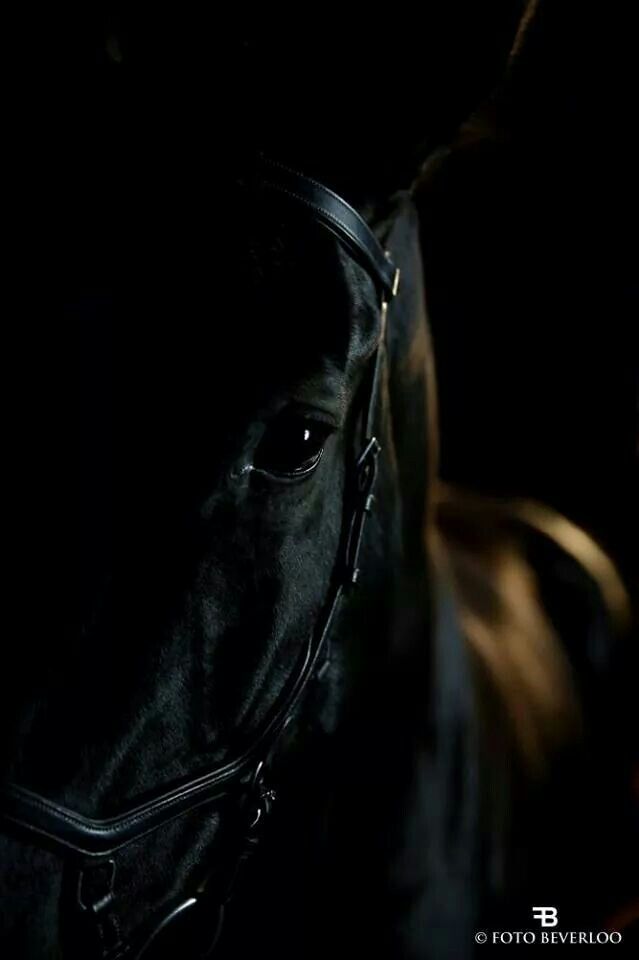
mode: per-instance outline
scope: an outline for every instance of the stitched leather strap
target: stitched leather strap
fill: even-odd
[[[342,594],[342,584],[338,583],[333,588],[327,608],[302,652],[287,685],[275,704],[269,718],[249,748],[237,757],[205,774],[173,789],[159,791],[146,802],[109,819],[89,818],[16,784],[6,784],[0,793],[0,816],[37,837],[48,847],[90,858],[108,856],[131,842],[152,832],[183,814],[235,793],[265,754],[271,752],[301,696],[316,666],[317,660],[333,621]]]
[[[260,183],[264,188],[276,191],[297,204],[307,208],[314,219],[338,238],[352,257],[366,269],[384,299],[391,299],[396,292],[397,274],[394,264],[387,256],[373,232],[358,212],[339,196],[321,183],[271,160],[263,159],[260,171]]]

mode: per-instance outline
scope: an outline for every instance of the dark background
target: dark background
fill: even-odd
[[[523,42],[494,92],[463,131],[428,185],[422,200],[430,311],[437,353],[440,393],[444,476],[497,493],[522,494],[544,500],[585,526],[612,552],[632,588],[637,582],[637,504],[639,500],[637,395],[639,363],[639,285],[637,265],[637,93],[633,24],[629,5],[539,2]]]

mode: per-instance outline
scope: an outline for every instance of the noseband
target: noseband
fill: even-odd
[[[219,937],[225,905],[229,901],[240,867],[257,846],[275,796],[267,783],[268,765],[313,676],[322,677],[329,664],[328,638],[343,596],[358,582],[360,549],[367,518],[372,508],[380,445],[373,433],[388,305],[398,290],[399,272],[365,221],[348,203],[322,184],[272,161],[261,161],[260,188],[307,212],[310,219],[335,235],[350,256],[365,269],[375,284],[380,303],[381,331],[367,380],[361,446],[354,456],[352,492],[345,499],[343,533],[329,591],[319,617],[286,684],[251,744],[234,758],[200,776],[171,789],[161,789],[143,804],[108,819],[91,819],[16,784],[5,784],[0,793],[0,818],[28,836],[31,842],[62,855],[72,876],[78,914],[83,920],[85,940],[81,953],[84,960],[152,960],[166,930],[194,913],[206,916],[208,943],[200,948],[199,957],[210,956]],[[199,890],[172,909],[142,942],[124,942],[115,915],[116,897],[117,852],[195,809],[231,798],[236,799],[239,813],[237,843],[229,870]]]

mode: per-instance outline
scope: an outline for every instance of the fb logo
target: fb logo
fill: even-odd
[[[532,910],[533,916],[540,921],[542,927],[555,927],[558,923],[558,911],[556,907],[533,907]]]

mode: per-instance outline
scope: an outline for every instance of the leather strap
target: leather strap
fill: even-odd
[[[274,161],[263,158],[259,173],[261,187],[277,192],[309,210],[313,218],[337,237],[352,257],[366,269],[382,297],[388,301],[396,294],[398,275],[394,265],[384,251],[372,230],[356,210],[330,189],[317,181]]]
[[[333,621],[341,595],[341,583],[333,588],[331,599],[318,625],[306,644],[287,685],[275,704],[270,716],[249,748],[227,763],[181,786],[158,792],[144,803],[111,818],[97,819],[87,817],[12,782],[4,786],[0,795],[0,813],[4,819],[39,837],[47,846],[89,858],[109,856],[119,849],[190,811],[228,796],[236,791],[244,778],[248,778],[265,753],[269,753],[300,698],[314,670],[317,660]]]
[[[248,749],[227,763],[181,786],[159,792],[144,803],[111,818],[97,819],[87,817],[16,784],[5,784],[0,795],[0,814],[6,820],[37,836],[49,847],[88,858],[102,858],[157,829],[185,813],[233,794],[266,753],[270,753],[297,705],[316,667],[339,605],[344,586],[357,581],[357,562],[366,518],[370,510],[369,494],[374,482],[379,445],[375,438],[368,438],[356,466],[357,493],[346,535],[346,544],[338,573],[322,615],[304,648],[289,681],[260,732]]]

